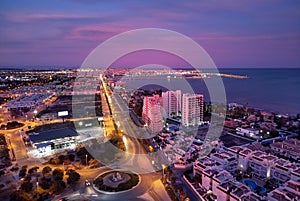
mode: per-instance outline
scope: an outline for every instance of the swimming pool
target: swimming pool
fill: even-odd
[[[255,181],[249,179],[245,179],[244,181],[243,179],[243,183],[251,188],[252,191],[255,192],[255,189],[258,187],[262,188],[261,189],[261,191],[259,192],[264,193],[266,192],[266,188],[263,187],[258,185],[257,184]]]

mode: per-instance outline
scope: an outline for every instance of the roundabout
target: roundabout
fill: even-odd
[[[127,191],[131,190],[137,186],[141,181],[141,180],[140,176],[132,172],[130,172],[122,170],[110,170],[99,175],[93,182],[93,186],[96,191],[103,193],[114,193]]]

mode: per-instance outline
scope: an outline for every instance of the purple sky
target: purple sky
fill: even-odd
[[[22,0],[18,1],[0,1],[0,66],[31,65],[52,66],[80,66],[83,61],[90,51],[105,40],[116,34],[133,29],[153,27],[173,30],[189,36],[200,44],[211,56],[218,67],[300,67],[300,1],[294,0],[231,0],[163,1],[155,0],[149,1],[143,0],[129,1],[87,0]],[[117,62],[120,65],[133,65],[150,62],[148,58],[153,58],[157,64],[159,62],[171,65],[183,65],[184,62],[166,54],[161,54],[145,52],[130,55]]]

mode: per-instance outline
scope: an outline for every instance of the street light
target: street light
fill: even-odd
[[[127,140],[125,135],[123,135],[122,139],[124,143],[126,151],[128,150],[128,145]]]
[[[39,182],[37,180],[36,185],[36,195],[38,195],[38,188]]]
[[[162,165],[162,175],[164,180],[165,171],[164,173],[164,171],[166,167],[163,163]]]
[[[87,157],[88,155],[86,153],[85,157],[86,155],[86,167],[87,165]]]
[[[38,112],[37,110],[34,110],[33,114],[34,112],[34,117],[35,119]]]

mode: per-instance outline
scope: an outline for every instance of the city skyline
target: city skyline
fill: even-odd
[[[65,0],[67,1],[41,1],[1,2],[0,14],[1,14],[0,22],[3,28],[0,33],[1,52],[0,61],[0,66],[79,66],[90,52],[98,45],[107,39],[117,34],[134,29],[154,27],[173,30],[188,36],[200,44],[210,55],[218,67],[286,67],[291,68],[300,66],[299,56],[300,48],[299,3],[290,1],[251,1],[241,2],[234,0],[223,2],[212,2],[194,1],[187,4],[177,1],[167,2],[121,2],[117,3],[98,1]],[[179,67],[187,65],[183,60],[166,53],[148,51],[133,53],[116,62],[116,66],[132,66],[144,64],[150,61],[167,65]]]

